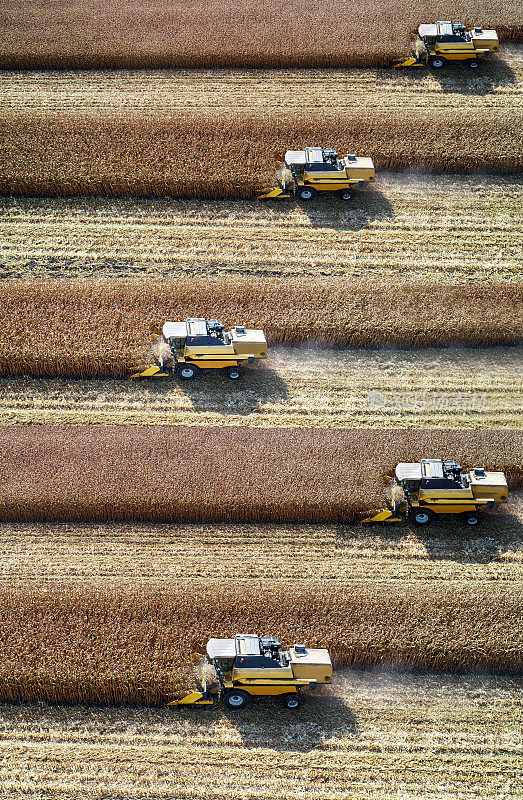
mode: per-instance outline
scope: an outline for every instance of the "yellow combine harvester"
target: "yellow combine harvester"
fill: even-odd
[[[375,168],[371,158],[348,155],[340,158],[337,152],[330,148],[308,147],[300,151],[286,151],[285,161],[281,168],[280,186],[262,195],[259,199],[289,198],[295,196],[304,201],[312,200],[319,195],[324,196],[332,193],[346,201],[351,199],[354,188],[375,180]]]
[[[383,509],[363,522],[383,522],[390,523],[403,521],[403,517],[396,511],[395,485],[401,486],[407,505],[406,517],[418,525],[426,525],[442,515],[450,515],[457,516],[470,526],[476,526],[480,521],[480,513],[483,508],[493,509],[495,503],[508,501],[508,489],[505,475],[501,472],[488,472],[481,468],[475,468],[465,474],[458,462],[426,459],[418,463],[401,463],[396,467],[395,476],[393,480],[391,508]]]
[[[300,692],[304,689],[314,689],[320,684],[331,684],[333,672],[328,650],[322,649],[310,649],[297,644],[287,650],[283,650],[278,639],[249,634],[236,635],[234,639],[210,639],[206,645],[207,660],[203,668],[202,691],[195,691],[180,700],[171,701],[168,705],[176,706],[195,705],[212,705],[215,699],[220,699],[228,709],[242,709],[251,701],[263,697],[280,697],[287,709],[297,709],[301,704]],[[213,665],[219,687],[216,692],[208,691],[206,671],[207,661]]]
[[[427,63],[435,69],[440,69],[450,62],[460,61],[467,63],[470,68],[477,68],[479,64],[479,59],[489,53],[499,51],[499,39],[495,30],[484,30],[478,26],[468,30],[464,24],[447,21],[440,21],[436,23],[420,25],[415,42],[415,55],[395,65],[397,67],[418,67],[423,66]]]
[[[223,323],[217,320],[206,320],[202,318],[190,318],[183,322],[166,322],[163,326],[159,349],[159,364],[150,366],[138,373],[134,374],[132,378],[163,378],[175,374],[184,381],[196,378],[201,370],[212,369],[223,369],[231,380],[238,380],[242,375],[241,365],[252,364],[255,360],[267,357],[267,344],[263,331],[248,329],[240,325],[226,332]]]

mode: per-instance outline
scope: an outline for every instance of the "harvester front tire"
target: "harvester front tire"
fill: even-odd
[[[187,364],[183,364],[178,366],[176,372],[178,376],[181,380],[191,380],[197,378],[199,373],[199,369],[197,365]]]
[[[316,192],[314,188],[310,187],[304,187],[298,187],[297,194],[300,199],[304,201],[308,201],[313,200],[316,196]]]
[[[241,370],[237,368],[234,367],[232,368],[227,369],[226,373],[228,378],[233,381],[241,379],[241,378],[243,374]]]
[[[302,705],[302,701],[300,697],[296,694],[292,693],[284,696],[283,701],[285,707],[290,710],[296,710]]]
[[[430,60],[430,66],[435,69],[440,69],[444,67],[445,67],[446,63],[447,63],[445,58],[440,57],[435,57]]]
[[[468,62],[468,66],[473,69],[475,69],[479,67],[479,63],[477,60],[473,59]]]
[[[339,195],[340,199],[344,201],[348,201],[352,199],[352,192],[348,190],[340,190]]]
[[[250,700],[249,694],[240,690],[231,690],[223,694],[222,701],[227,708],[234,710],[245,708]]]
[[[431,523],[434,517],[433,513],[428,509],[419,509],[412,512],[411,516],[414,523],[419,526],[425,526]]]

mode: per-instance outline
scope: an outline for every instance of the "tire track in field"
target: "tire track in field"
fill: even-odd
[[[269,359],[245,374],[241,385],[231,384],[223,374],[215,372],[189,383],[171,379],[162,382],[122,380],[3,379],[0,383],[0,423],[81,423],[211,425],[263,427],[414,427],[519,428],[522,392],[521,347],[495,347],[395,349],[331,349],[304,346],[293,348],[277,347],[271,350]]]

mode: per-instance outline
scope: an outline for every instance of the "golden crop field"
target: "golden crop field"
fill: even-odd
[[[224,201],[89,199],[0,198],[0,273],[3,278],[100,277],[165,276],[247,274],[271,277],[325,276],[378,277],[395,282],[426,280],[441,283],[480,283],[518,280],[523,266],[523,224],[517,208],[523,203],[523,184],[515,178],[489,175],[470,176],[380,173],[374,190],[362,192],[348,206],[332,200],[312,204]]]
[[[114,425],[101,426],[75,425],[9,426],[0,427],[0,519],[12,521],[51,521],[246,522],[346,522],[362,518],[385,503],[391,473],[398,462],[451,455],[465,466],[483,466],[504,471],[513,490],[523,483],[523,466],[521,459],[523,432],[505,429],[451,430],[310,429],[264,428]]]
[[[415,7],[404,0],[382,0],[378,3],[366,1],[351,7],[338,0],[326,10],[307,0],[298,0],[280,7],[268,2],[221,0],[217,3],[159,0],[145,4],[130,0],[89,3],[84,0],[73,4],[60,0],[51,7],[43,0],[17,2],[5,0],[0,17],[0,67],[5,68],[83,68],[95,66],[108,67],[291,67],[322,67],[388,64],[409,49],[409,34],[416,31],[420,22],[431,22],[442,17],[441,4],[428,0]],[[521,39],[523,32],[523,17],[519,3],[513,2],[471,0],[452,4],[453,20],[496,28],[503,39]]]
[[[471,79],[462,68],[450,68],[443,76],[412,72],[355,70],[324,72],[213,72],[57,73],[3,73],[0,84],[4,101],[1,114],[0,191],[4,194],[48,196],[103,195],[167,196],[193,198],[249,198],[273,186],[276,169],[286,150],[316,143],[334,145],[339,151],[372,156],[378,169],[430,169],[465,172],[519,173],[523,166],[523,158],[513,139],[521,119],[523,62],[521,47],[509,46],[501,60],[493,60]]]
[[[240,384],[233,385],[223,374],[214,371],[189,384],[172,378],[161,381],[50,379],[21,377],[0,379],[0,424],[39,423],[72,423],[273,427],[302,428],[408,427],[425,428],[519,428],[523,388],[521,367],[523,352],[522,347],[462,347],[351,349],[326,349],[310,343],[299,347],[273,347],[268,360],[247,370]]]
[[[439,675],[391,672],[386,670],[342,671],[338,674],[336,694],[314,699],[291,719],[270,701],[238,715],[220,709],[189,711],[147,708],[107,709],[64,706],[5,704],[1,706],[0,785],[7,797],[38,797],[83,800],[87,797],[172,800],[228,800],[242,795],[256,800],[306,800],[384,800],[418,800],[423,797],[452,800],[461,795],[470,800],[491,800],[518,795],[521,784],[519,764],[521,741],[518,709],[522,685],[518,679],[485,675]]]
[[[244,276],[183,277],[176,279],[146,279],[17,280],[0,282],[0,375],[74,378],[127,377],[157,358],[158,338],[165,320],[184,320],[189,316],[223,319],[228,328],[236,324],[263,329],[272,349],[279,343],[296,344],[312,343],[352,347],[456,345],[512,345],[521,343],[521,312],[523,289],[520,283],[441,286],[429,283],[404,283],[400,287],[374,279],[356,281],[348,277],[275,279]]]
[[[394,528],[363,526],[189,526],[4,524],[0,525],[1,558],[0,613],[1,648],[0,695],[4,700],[37,700],[114,703],[160,703],[183,692],[196,680],[193,666],[209,635],[230,635],[237,629],[277,630],[284,640],[298,639],[328,646],[336,665],[391,665],[416,668],[518,670],[521,665],[521,494],[515,493],[513,500],[479,532],[465,537],[447,522],[429,531],[405,525]],[[237,554],[241,552],[243,568],[239,573]]]
[[[0,9],[0,701],[0,797],[54,800],[419,800],[499,800],[521,793],[519,705],[523,667],[522,215],[523,13],[514,0],[418,6],[395,0],[321,6],[308,0],[289,3],[87,0],[6,0]],[[268,699],[238,714],[222,708],[166,708],[165,703],[197,686],[206,641],[239,633],[275,634],[286,647],[296,642],[328,648],[334,664],[334,685],[313,693],[294,715]],[[447,516],[428,527],[361,523],[389,500],[395,465],[430,457],[506,472],[510,501],[486,512],[480,529]],[[215,370],[194,382],[131,381],[130,375],[156,360],[162,323],[199,316],[265,330],[270,354],[235,384]],[[274,185],[285,150],[318,144],[374,158],[377,180],[350,200],[263,202],[256,196]],[[502,48],[476,71],[457,65],[441,70],[394,70],[391,63],[408,55],[416,26],[450,15],[454,21],[498,28]]]

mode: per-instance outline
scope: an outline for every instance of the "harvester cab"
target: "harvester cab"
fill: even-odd
[[[468,30],[463,23],[453,23],[449,21],[440,21],[434,24],[424,24],[419,26],[414,48],[415,55],[395,65],[397,67],[418,67],[427,64],[435,69],[443,68],[449,62],[459,61],[467,63],[470,68],[477,68],[479,64],[479,59],[491,52],[499,51],[499,40],[496,30],[483,30],[480,26]]]
[[[393,482],[391,507],[382,510],[363,522],[399,522],[410,518],[416,525],[426,525],[442,515],[450,515],[457,516],[470,526],[476,526],[480,521],[481,510],[492,509],[496,503],[508,501],[508,488],[505,476],[502,472],[488,472],[482,468],[475,468],[468,472],[463,471],[460,464],[454,461],[434,459],[425,459],[417,463],[401,463],[397,465]],[[397,513],[395,488],[400,485],[407,507],[405,518]]]
[[[352,155],[341,157],[332,148],[307,147],[300,151],[286,151],[285,161],[280,170],[280,186],[262,195],[259,199],[289,198],[295,196],[304,201],[312,200],[319,195],[323,196],[334,193],[343,200],[350,200],[354,189],[375,180],[375,168],[371,158]]]
[[[183,322],[165,322],[159,344],[158,364],[149,366],[144,370],[131,376],[135,378],[163,378],[175,374],[184,381],[196,378],[201,370],[210,369],[223,369],[231,380],[237,380],[243,375],[241,367],[267,356],[267,343],[262,330],[248,329],[239,324],[227,332],[222,322],[212,319],[190,318]]]
[[[322,649],[310,649],[299,643],[285,651],[275,637],[243,634],[231,639],[209,639],[206,648],[207,660],[205,664],[201,691],[193,692],[180,700],[171,701],[168,705],[208,705],[218,698],[230,709],[242,709],[251,701],[263,697],[279,697],[287,708],[296,710],[301,704],[301,691],[305,689],[315,689],[319,684],[331,684],[333,672],[328,650]],[[209,690],[207,684],[206,666],[207,662],[213,665],[219,688],[214,692]]]

